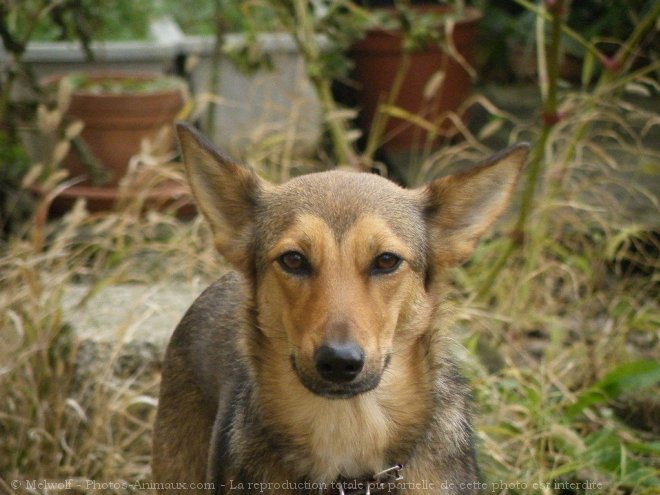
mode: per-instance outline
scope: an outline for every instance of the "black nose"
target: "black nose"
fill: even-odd
[[[364,354],[361,348],[355,344],[351,343],[334,343],[321,345],[314,355],[316,368],[320,375],[326,380],[337,383],[350,382],[359,374],[364,365]]]

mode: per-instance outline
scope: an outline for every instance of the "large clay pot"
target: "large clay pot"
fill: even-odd
[[[154,89],[126,90],[112,92],[103,90],[73,89],[67,114],[82,121],[84,126],[81,136],[91,153],[109,171],[109,179],[103,186],[116,186],[126,173],[130,159],[139,152],[142,140],[147,139],[155,140],[160,131],[164,131],[167,135],[160,142],[163,149],[155,151],[164,151],[173,146],[173,123],[184,104],[183,83],[170,77],[165,84],[158,83],[165,77],[157,74],[135,74],[113,73],[95,73],[87,75],[86,79],[104,85],[115,83],[121,87],[127,81],[154,84]],[[73,176],[83,175],[89,177],[90,173],[76,150],[73,148],[65,163]],[[85,183],[92,183],[88,178]]]
[[[120,190],[119,183],[126,174],[131,158],[140,152],[142,140],[149,139],[160,146],[153,151],[157,153],[173,150],[174,142],[173,123],[184,105],[185,83],[178,79],[152,73],[99,72],[82,75],[89,83],[77,90],[75,82],[82,74],[52,77],[47,83],[55,83],[67,76],[72,88],[67,115],[82,121],[84,125],[80,138],[99,166],[103,166],[107,180],[102,183],[93,183],[93,172],[74,145],[64,161],[64,166],[70,171],[70,177],[84,179],[75,185],[64,190],[55,200],[52,210],[56,212],[68,210],[77,198],[86,198],[89,211],[110,210],[128,194],[136,193],[144,186],[139,184]],[[178,210],[184,209],[191,210],[188,188],[172,183],[164,183],[148,191],[145,206],[151,208],[173,207]]]
[[[435,122],[447,111],[457,111],[468,95],[471,87],[471,77],[463,65],[443,51],[440,46],[432,45],[423,50],[411,53],[409,69],[404,80],[399,96],[395,103],[399,107],[428,121]],[[350,51],[354,65],[353,78],[358,86],[358,103],[361,107],[360,122],[363,129],[369,130],[379,105],[387,99],[403,57],[403,36],[401,32],[376,29],[368,32],[366,37],[355,44]],[[383,144],[384,150],[399,151],[409,150],[426,142],[427,131],[405,119],[390,117],[386,130],[387,139]],[[482,16],[477,10],[468,8],[463,18],[456,21],[452,34],[453,44],[460,55],[468,64],[473,65],[477,23]],[[429,82],[441,70],[444,74],[443,82],[431,97],[425,97],[424,92]],[[438,5],[415,6],[427,12],[447,13],[449,7]],[[439,127],[444,135],[452,135],[456,130],[447,119]]]

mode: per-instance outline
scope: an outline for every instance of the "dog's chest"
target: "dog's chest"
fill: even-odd
[[[362,396],[352,400],[320,401],[307,411],[308,434],[307,439],[309,450],[312,454],[309,459],[309,474],[314,480],[334,480],[341,476],[348,478],[354,478],[378,472],[383,469],[388,460],[385,458],[391,432],[388,417],[374,398]]]

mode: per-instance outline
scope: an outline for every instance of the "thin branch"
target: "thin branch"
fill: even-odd
[[[477,297],[481,298],[485,296],[509,258],[518,247],[523,244],[529,216],[533,210],[535,195],[542,169],[545,163],[545,148],[550,138],[553,127],[559,120],[557,95],[558,91],[561,38],[562,27],[564,23],[562,19],[566,0],[557,0],[554,4],[551,17],[552,25],[549,45],[546,51],[547,81],[547,91],[543,103],[543,124],[541,134],[532,151],[528,168],[528,172],[522,195],[522,201],[520,211],[509,243],[503,254],[498,259],[479,290]]]

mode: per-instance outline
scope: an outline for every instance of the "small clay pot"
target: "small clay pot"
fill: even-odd
[[[456,60],[443,51],[439,46],[433,45],[424,50],[410,53],[410,65],[395,105],[426,120],[434,122],[445,112],[458,110],[467,97],[471,87],[471,79],[467,70]],[[354,63],[353,78],[358,87],[358,103],[361,107],[360,124],[365,131],[369,129],[379,105],[385,101],[388,96],[403,57],[403,34],[399,31],[376,29],[368,32],[366,37],[355,44],[349,52]],[[409,150],[425,142],[426,131],[404,119],[389,117],[386,133],[389,137],[382,147],[386,150],[397,151]],[[468,8],[463,18],[456,21],[452,34],[453,45],[468,64],[473,65],[477,23],[481,17],[480,11]],[[444,71],[444,79],[437,92],[430,97],[425,97],[424,91],[431,78],[440,71]],[[414,8],[445,15],[451,7],[439,5],[423,5]],[[448,120],[440,125],[443,134],[450,135],[457,131]]]

